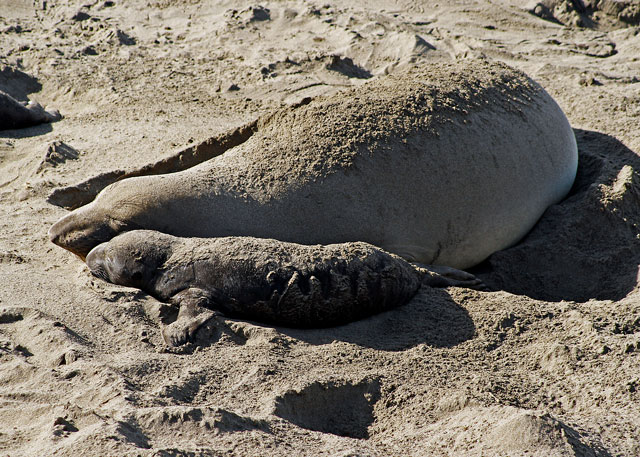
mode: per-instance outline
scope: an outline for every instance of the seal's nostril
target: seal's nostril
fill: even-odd
[[[65,215],[51,226],[48,231],[48,235],[51,242],[66,249],[67,248],[65,245],[68,240],[68,236],[70,227],[69,224],[69,215]]]
[[[99,245],[92,249],[89,253],[86,258],[86,263],[90,270],[92,274],[99,277],[103,277],[105,271],[105,264],[104,245]]]
[[[48,232],[48,236],[51,242],[57,245],[61,244],[59,242],[60,234],[56,227],[57,224],[54,224],[53,226],[49,228]]]

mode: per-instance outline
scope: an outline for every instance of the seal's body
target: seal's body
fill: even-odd
[[[62,119],[61,115],[57,110],[47,111],[37,102],[31,102],[24,104],[15,99],[5,92],[0,91],[0,130],[15,129],[23,128],[36,125],[43,123],[53,122]]]
[[[94,275],[116,284],[137,287],[164,302],[169,302],[189,289],[199,291],[201,297],[207,297],[205,307],[219,311],[228,316],[293,327],[324,327],[346,323],[403,304],[415,294],[421,284],[422,274],[405,260],[366,243],[359,242],[323,246],[319,245],[308,246],[268,239],[245,237],[201,238],[179,238],[153,231],[130,231],[92,249],[87,258],[87,264]]]
[[[185,341],[201,324],[213,315],[206,310],[218,311],[226,316],[244,318],[289,327],[323,327],[344,324],[406,303],[417,292],[425,276],[424,271],[401,258],[366,243],[358,242],[323,246],[319,245],[308,246],[268,239],[246,237],[202,238],[179,238],[154,231],[134,230],[120,235],[94,248],[85,259],[93,275],[116,284],[140,288],[160,300],[177,305],[183,318],[165,329],[164,336],[168,343],[176,345]],[[470,276],[457,277],[474,285],[480,283]]]
[[[285,108],[262,120],[256,133],[244,143],[211,160],[182,172],[165,175],[129,178],[105,188],[92,203],[78,209],[56,223],[49,231],[52,241],[84,258],[91,248],[121,232],[134,229],[151,229],[178,236],[213,237],[237,235],[271,238],[305,244],[328,244],[362,240],[412,261],[466,268],[478,263],[491,254],[515,243],[531,229],[547,207],[563,198],[572,186],[578,164],[575,137],[561,109],[540,86],[521,73],[501,64],[474,60],[434,65],[405,74],[384,77],[361,86],[293,108]]]

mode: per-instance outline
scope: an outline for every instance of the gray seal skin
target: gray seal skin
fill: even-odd
[[[464,60],[451,63],[437,63],[405,73],[387,76],[298,107],[286,107],[259,121],[258,130],[245,142],[202,164],[178,173],[124,179],[105,188],[94,201],[70,213],[50,227],[50,240],[83,258],[95,246],[126,230],[149,229],[184,237],[254,236],[305,244],[330,244],[354,241],[366,242],[415,262],[468,269],[495,252],[517,243],[533,226],[548,207],[562,199],[571,188],[577,170],[577,149],[574,134],[561,109],[539,85],[522,73],[504,65],[480,60]]]
[[[25,105],[4,92],[0,90],[0,130],[17,129],[60,120],[62,117],[57,110],[46,111],[41,105],[36,102],[30,102]]]
[[[163,329],[163,336],[167,344],[176,346],[189,340],[201,325],[219,314],[289,327],[325,327],[343,324],[399,306],[411,299],[422,284],[476,286],[481,283],[470,274],[449,269],[443,274],[429,272],[379,248],[362,242],[309,246],[253,237],[195,238],[180,238],[153,231],[137,230],[122,234],[94,248],[87,256],[86,262],[93,275],[112,283],[141,289],[161,301],[171,303],[180,308],[177,320]]]

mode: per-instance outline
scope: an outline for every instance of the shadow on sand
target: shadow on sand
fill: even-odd
[[[35,77],[9,66],[0,68],[0,91],[7,93],[15,100],[25,103],[29,101],[29,94],[42,91],[42,85]],[[19,139],[43,135],[52,131],[52,126],[47,123],[24,128],[0,130],[0,138]],[[0,125],[6,126],[5,119],[0,119]]]
[[[421,288],[409,302],[397,308],[341,326],[316,329],[300,329],[281,327],[255,322],[249,323],[264,329],[268,333],[273,331],[313,345],[322,345],[340,341],[384,351],[403,351],[422,344],[438,348],[451,348],[474,337],[476,333],[476,328],[467,310],[455,302],[445,289],[438,289],[425,286]],[[238,344],[244,344],[251,336],[244,330],[233,329],[235,325],[221,327],[218,323],[211,322],[204,325],[198,330],[195,340],[196,346],[206,346],[212,344],[220,338],[222,333]],[[245,320],[231,318],[228,322],[246,323]]]
[[[615,138],[598,132],[574,129],[579,149],[579,165],[576,181],[568,197],[560,203],[549,208],[535,227],[517,246],[496,253],[471,271],[492,288],[547,301],[569,300],[583,302],[592,299],[621,300],[637,287],[640,254],[640,157]]]
[[[53,129],[52,125],[48,123],[46,123],[24,128],[16,129],[4,130],[0,130],[0,138],[17,139],[27,138],[32,137],[43,135],[51,132]]]

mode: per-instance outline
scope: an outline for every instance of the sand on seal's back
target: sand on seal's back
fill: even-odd
[[[560,108],[544,90],[524,74],[505,65],[481,60],[466,60],[417,68],[407,73],[379,78],[359,87],[314,100],[302,106],[284,108],[262,120],[258,132],[246,142],[198,168],[199,180],[206,179],[213,192],[235,202],[210,207],[225,219],[226,233],[266,237],[308,244],[366,241],[411,260],[464,268],[476,264],[494,252],[514,244],[531,229],[546,208],[566,195],[574,181],[577,165],[577,149],[572,130]]]
[[[261,170],[266,180],[259,183],[275,192],[282,186],[298,185],[353,166],[356,157],[361,154],[373,154],[391,147],[395,140],[418,134],[424,137],[437,137],[448,124],[462,120],[472,112],[480,110],[490,103],[492,111],[499,108],[505,111],[519,112],[539,96],[543,89],[524,74],[500,63],[488,63],[482,59],[458,63],[435,63],[427,67],[419,67],[407,72],[378,78],[362,86],[349,89],[329,96],[317,98],[307,105],[280,109],[261,124],[259,131],[242,149],[251,151],[251,166],[259,176]]]

